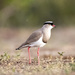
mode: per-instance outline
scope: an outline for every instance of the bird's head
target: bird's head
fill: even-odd
[[[43,24],[46,25],[50,25],[51,29],[55,27],[55,24],[54,26],[53,21],[47,21]]]

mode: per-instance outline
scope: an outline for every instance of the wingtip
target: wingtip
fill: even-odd
[[[18,48],[14,49],[17,50],[21,50]]]

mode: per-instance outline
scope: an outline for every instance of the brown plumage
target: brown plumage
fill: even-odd
[[[27,42],[24,42],[21,46],[16,49],[17,50],[21,49],[22,48],[29,47],[25,45],[29,45],[33,42],[37,41],[42,35],[42,31],[40,29],[32,33],[26,41]]]

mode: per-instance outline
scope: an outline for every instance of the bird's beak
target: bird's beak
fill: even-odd
[[[55,25],[51,25],[54,27],[55,27]]]

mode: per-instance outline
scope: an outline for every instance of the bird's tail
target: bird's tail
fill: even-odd
[[[17,49],[16,47],[16,50],[19,50],[23,48],[22,44],[21,47],[20,45]]]
[[[20,50],[22,48],[19,47],[17,48],[16,49],[16,50]]]
[[[25,47],[21,46],[15,49],[18,50],[19,50],[23,48],[27,48]]]
[[[23,43],[22,45],[15,49],[18,50],[19,50],[23,48],[27,48],[26,47]]]

